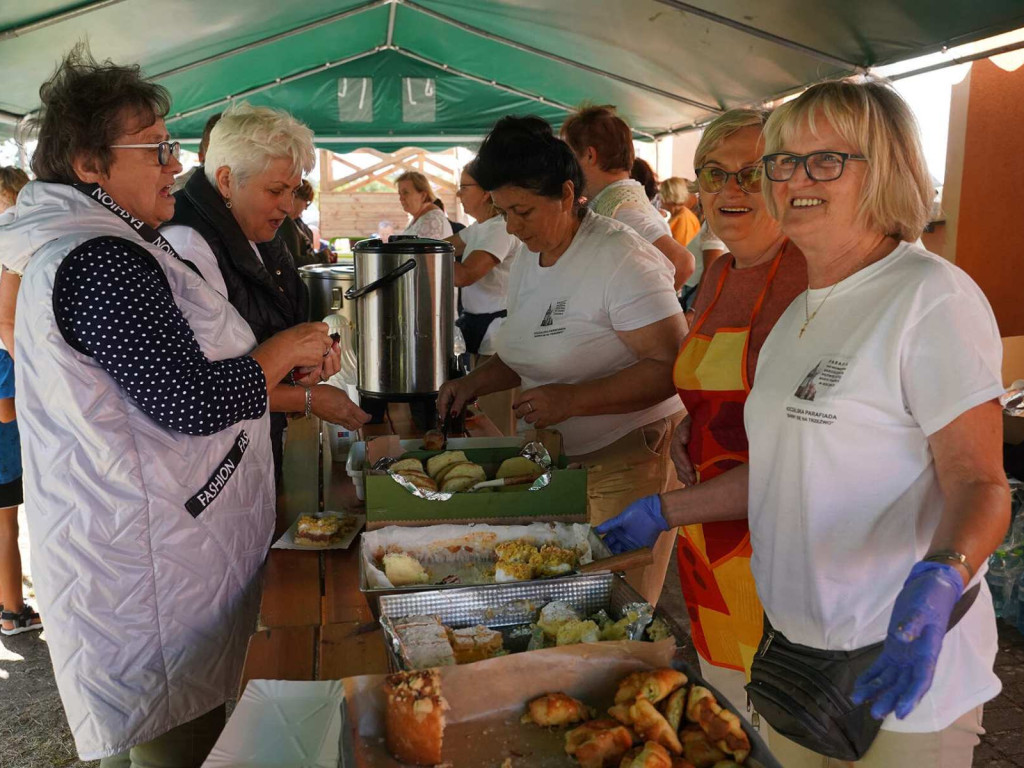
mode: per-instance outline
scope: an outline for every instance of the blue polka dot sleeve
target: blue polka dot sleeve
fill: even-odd
[[[189,324],[176,305],[164,273],[153,256],[118,240],[101,240],[85,243],[65,259],[57,273],[54,288],[54,306],[58,324],[69,345],[94,358],[148,416],[167,429],[190,435],[212,435],[244,419],[260,418],[267,406],[267,386],[261,366],[250,356],[210,362],[202,352]]]

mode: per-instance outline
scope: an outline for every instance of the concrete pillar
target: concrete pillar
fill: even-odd
[[[1024,124],[1024,66],[1007,72],[986,59],[975,62],[963,82],[953,88],[943,203],[947,224],[945,256],[962,268],[978,283],[992,305],[1002,337],[1024,335],[1024,142],[1021,137]]]

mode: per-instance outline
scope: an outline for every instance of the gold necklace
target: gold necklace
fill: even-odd
[[[825,297],[817,307],[813,313],[809,313],[809,298],[808,300],[809,288],[805,293],[805,322],[799,331],[798,338],[802,337],[809,324],[816,316],[837,286],[840,281],[833,284]]]

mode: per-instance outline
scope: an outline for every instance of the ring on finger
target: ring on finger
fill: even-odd
[[[531,413],[535,410],[532,404],[532,401],[527,401],[526,405],[529,407],[529,411],[527,412]]]

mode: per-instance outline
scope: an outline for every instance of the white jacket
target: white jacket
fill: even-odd
[[[206,356],[212,360],[243,356],[256,346],[253,334],[231,305],[187,266],[139,237],[133,228],[78,190],[63,185],[32,182],[21,193],[14,213],[0,217],[0,252],[23,277],[15,328],[19,423],[22,439],[25,496],[35,584],[60,694],[81,758],[94,759],[126,751],[218,706],[236,690],[247,640],[254,627],[259,571],[271,539],[274,516],[274,492],[268,416],[238,423],[212,436],[190,436],[169,431],[150,419],[94,360],[69,347],[55,323],[52,298],[55,271],[70,251],[87,240],[106,235],[132,240],[151,252],[165,273],[176,302]],[[205,490],[207,506],[195,518],[185,507],[186,501]]]

